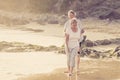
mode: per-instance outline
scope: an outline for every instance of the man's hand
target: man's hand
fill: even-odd
[[[83,28],[81,31],[81,33],[84,33],[85,32]]]

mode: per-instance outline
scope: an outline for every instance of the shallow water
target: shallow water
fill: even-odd
[[[0,41],[4,41],[11,42],[15,41],[16,42],[21,42],[25,43],[38,45],[45,46],[49,46],[54,45],[59,47],[63,45],[64,43],[64,39],[59,37],[49,36],[45,36],[38,34],[40,33],[34,33],[25,31],[10,29],[0,28],[1,29],[0,34]]]
[[[0,80],[15,80],[20,77],[23,77],[33,74],[48,73],[53,71],[54,70],[58,68],[66,68],[66,55],[62,54],[57,54],[53,52],[32,52],[16,53],[4,53],[0,52]],[[95,59],[85,58],[81,58],[82,65],[88,64],[90,65],[88,66],[81,66],[81,68],[87,69],[93,67],[91,68],[96,68],[96,66],[92,66],[98,63],[96,62],[100,60],[101,59]],[[115,61],[120,61],[119,59],[114,59],[114,58],[112,59],[102,59],[101,61],[107,62],[111,61],[110,62],[117,60]],[[92,70],[88,71],[81,72],[81,74],[88,73],[93,73],[97,71],[95,70],[90,71]],[[92,60],[92,64],[91,62],[89,64],[89,61],[91,61]]]
[[[61,68],[66,67],[66,56],[61,54],[55,54],[52,52],[34,52],[30,53],[0,53],[0,80],[13,80],[18,78],[24,76],[32,74],[47,73],[52,71],[57,68]]]

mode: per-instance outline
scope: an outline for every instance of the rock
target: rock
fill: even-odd
[[[107,45],[111,44],[111,41],[106,39],[102,41],[101,40],[101,45]]]
[[[98,46],[99,44],[100,46],[101,42],[100,40],[96,40],[95,42]]]
[[[91,47],[95,46],[104,45],[116,44],[120,44],[120,38],[114,38],[116,39],[112,39],[108,40],[109,39],[101,40],[92,41],[90,40],[86,40],[84,44],[85,44],[86,47]]]
[[[117,38],[110,41],[115,44],[120,44],[120,38]]]
[[[117,46],[114,51],[113,53],[120,51],[120,46]]]
[[[119,20],[120,18],[120,0],[51,0],[53,1],[47,0],[36,0],[38,1],[30,0],[24,0],[18,1],[20,0],[15,0],[14,2],[10,1],[2,1],[2,3],[0,3],[0,21],[1,24],[13,25],[26,24],[30,22],[28,21],[32,21],[27,18],[26,17],[28,14],[30,19],[31,18],[32,19],[33,15],[39,15],[37,14],[46,13],[50,13],[53,17],[48,16],[44,15],[42,20],[42,18],[37,20],[38,23],[43,24],[47,24],[44,22],[47,22],[51,24],[64,24],[66,20],[66,18],[62,18],[60,19],[54,16],[54,14],[59,14],[58,15],[59,17],[62,13],[62,15],[67,13],[68,10],[73,9],[77,14],[77,18],[78,18],[82,19],[80,18],[95,17],[101,19],[107,19],[111,21],[114,20]],[[22,7],[21,5],[22,3]],[[30,14],[34,14],[32,15]],[[10,6],[12,7],[9,7]]]
[[[118,51],[117,54],[117,58],[119,58],[120,56],[120,51]]]
[[[113,52],[110,56],[113,56],[120,57],[120,46],[117,46]]]
[[[87,47],[93,47],[94,46],[94,42],[90,41],[91,40],[86,40],[85,43]]]
[[[94,58],[100,58],[100,57],[99,53],[92,53],[87,57]]]
[[[112,21],[116,19],[120,19],[120,13],[119,13],[115,11],[111,11],[110,13],[106,15],[107,14],[103,15],[100,15],[99,18],[102,19],[109,19],[107,20]]]
[[[81,18],[92,17],[99,17],[101,19],[105,18],[114,19],[118,19],[119,17],[118,13],[115,13],[119,11],[120,5],[119,7],[120,3],[120,0],[51,0],[53,1],[47,0],[36,0],[38,1],[30,0],[20,0],[22,1],[17,0],[13,1],[7,0],[8,1],[4,0],[5,1],[0,0],[3,2],[1,3],[0,4],[0,9],[3,10],[12,12],[16,12],[20,13],[18,12],[31,13],[38,13],[36,14],[45,13],[50,13],[63,14],[67,13],[68,10],[72,9],[76,11],[77,13],[77,17]],[[53,22],[51,23],[55,23],[57,22]],[[22,3],[22,7],[21,5]]]
[[[88,57],[95,58],[99,58],[100,57],[100,53],[102,52],[98,51],[97,51],[93,49],[84,48],[86,49],[83,49],[80,55],[82,57],[87,56]]]

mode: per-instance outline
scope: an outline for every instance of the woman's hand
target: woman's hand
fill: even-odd
[[[69,35],[67,34],[65,34],[65,42],[68,54],[70,51],[68,47]]]
[[[79,55],[81,51],[81,48],[79,46],[78,53]]]

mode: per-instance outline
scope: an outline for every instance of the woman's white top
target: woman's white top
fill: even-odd
[[[73,32],[71,28],[72,27],[66,29],[66,34],[70,35],[69,36],[68,48],[77,48],[75,47],[79,48],[79,40],[81,35],[80,34],[80,29],[78,28],[77,32]]]

